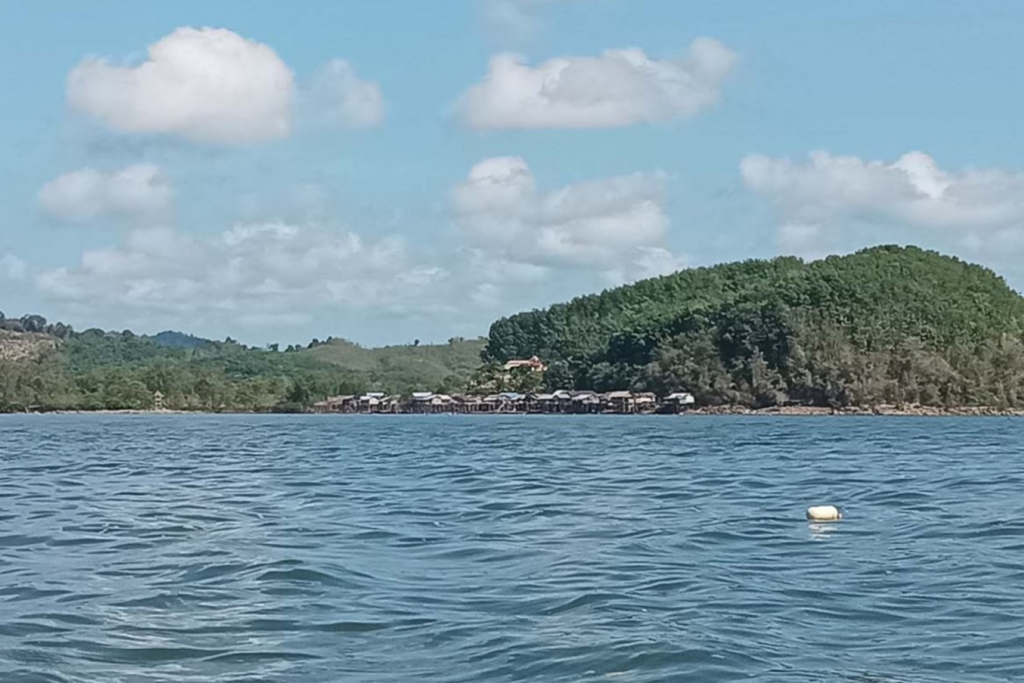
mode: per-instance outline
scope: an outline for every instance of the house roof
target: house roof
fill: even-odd
[[[529,359],[512,359],[507,361],[504,365],[504,370],[510,370],[523,367],[530,367],[539,370],[545,369],[543,362],[536,356],[534,356]]]

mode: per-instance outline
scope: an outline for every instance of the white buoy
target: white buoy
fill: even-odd
[[[839,508],[833,505],[821,505],[809,507],[806,514],[808,520],[817,521],[834,521],[842,519],[842,513]]]

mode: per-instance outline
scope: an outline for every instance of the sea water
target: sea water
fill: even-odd
[[[0,416],[0,682],[47,682],[598,681],[1024,681],[1024,420],[992,418],[593,416],[80,416]],[[840,504],[846,517],[837,523],[809,524],[803,513],[812,504]]]

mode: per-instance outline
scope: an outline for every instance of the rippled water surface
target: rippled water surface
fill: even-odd
[[[0,418],[0,682],[534,681],[1024,681],[1024,521],[1021,510],[1024,422],[1011,419],[556,417],[17,416]],[[813,526],[802,518],[807,504],[840,503],[848,516],[840,523]]]

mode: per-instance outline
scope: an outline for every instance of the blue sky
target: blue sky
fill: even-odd
[[[303,341],[332,334],[375,345],[483,334],[494,318],[682,267],[785,253],[813,258],[881,243],[914,243],[992,266],[1018,289],[1024,287],[1024,141],[1016,134],[1024,97],[1015,86],[1024,5],[1012,1],[792,2],[771,13],[762,2],[681,3],[650,0],[500,0],[285,3],[253,1],[141,3],[5,2],[0,34],[0,81],[7,89],[0,124],[0,309],[10,316],[34,311],[72,324],[152,332],[169,328],[257,343]]]

